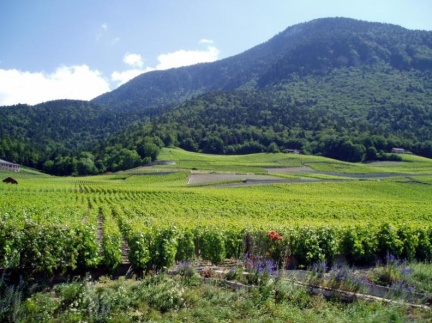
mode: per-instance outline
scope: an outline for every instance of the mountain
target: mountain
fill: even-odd
[[[132,128],[120,137],[122,142],[133,141],[145,135],[156,135],[168,144],[175,144],[192,151],[229,154],[292,149],[301,149],[307,152],[350,161],[360,161],[364,159],[389,158],[385,154],[393,147],[402,146],[418,154],[432,158],[432,32],[408,30],[398,26],[339,18],[317,20],[290,27],[267,42],[241,54],[215,63],[187,67],[159,73],[168,78],[176,73],[176,78],[170,78],[170,89],[175,95],[171,96],[156,84],[152,84],[152,78],[157,74],[144,74],[131,81],[137,91],[129,93],[130,97],[139,97],[138,84],[146,84],[144,92],[148,101],[152,96],[148,89],[158,89],[161,97],[169,98],[173,107],[152,119],[152,127]],[[127,84],[112,93],[113,97],[129,88]],[[122,101],[117,101],[118,107],[125,108]],[[184,101],[175,106],[173,102]],[[147,106],[140,105],[144,112]],[[182,77],[188,81],[182,84]]]
[[[368,148],[372,149],[372,154],[366,158],[377,159],[377,152],[389,152],[392,148],[400,146],[424,156],[432,157],[432,77],[418,71],[397,71],[386,65],[379,65],[360,69],[348,67],[338,68],[325,75],[310,75],[262,89],[212,92],[193,98],[152,120],[151,126],[129,128],[120,138],[119,142],[132,142],[143,136],[151,134],[160,138],[168,145],[173,143],[187,150],[221,154],[236,154],[295,149],[349,161],[360,161],[365,159]]]
[[[142,74],[115,90],[98,97],[89,102],[61,100],[49,102],[36,106],[0,107],[0,158],[31,164],[36,160],[47,171],[58,174],[79,173],[94,173],[110,170],[114,171],[137,165],[155,158],[162,145],[177,145],[189,150],[226,154],[301,149],[307,152],[352,161],[390,158],[384,153],[399,145],[421,155],[432,157],[432,32],[408,30],[398,26],[339,18],[327,18],[296,25],[288,28],[268,41],[238,55],[215,62]],[[64,167],[71,163],[76,166]]]
[[[432,70],[432,33],[425,31],[411,31],[398,26],[360,21],[344,18],[326,18],[296,25],[288,28],[268,41],[241,54],[212,63],[208,63],[162,71],[158,71],[142,74],[115,90],[95,98],[93,102],[106,105],[116,109],[132,111],[137,110],[143,111],[148,110],[153,115],[164,112],[169,108],[200,94],[218,91],[230,91],[244,89],[260,89],[282,82],[292,81],[293,76],[303,76],[311,74],[324,75],[336,68],[345,67],[359,67],[381,64],[387,64],[396,70]]]

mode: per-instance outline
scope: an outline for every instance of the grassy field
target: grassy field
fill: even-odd
[[[277,168],[286,167],[298,167],[306,165],[317,171],[347,174],[399,173],[402,174],[430,174],[432,161],[426,158],[412,155],[401,155],[403,162],[361,163],[349,163],[335,160],[324,157],[295,154],[277,153],[273,154],[269,153],[264,153],[248,155],[232,156],[211,155],[188,152],[178,148],[164,148],[158,158],[160,160],[167,160],[174,161],[175,165],[162,166],[163,169],[186,169],[190,170],[194,168],[200,170],[230,172],[247,172],[261,174],[267,174],[266,168],[273,167]]]
[[[3,212],[5,205],[19,205],[19,209],[31,208],[34,198],[43,201],[48,209],[57,196],[73,194],[75,201],[85,200],[93,206],[114,201],[124,207],[140,208],[141,213],[150,215],[155,219],[171,219],[179,225],[183,222],[190,223],[192,213],[194,223],[207,224],[210,220],[220,226],[232,218],[246,226],[284,227],[290,225],[354,224],[358,221],[377,223],[384,221],[395,223],[413,223],[421,225],[425,221],[432,221],[432,184],[432,160],[409,155],[403,156],[403,162],[383,165],[351,164],[320,157],[286,154],[257,154],[245,156],[219,156],[191,153],[180,149],[165,148],[158,159],[175,161],[176,165],[145,167],[115,174],[77,178],[62,178],[45,175],[32,170],[15,173],[0,171],[1,179],[11,175],[20,183],[15,185],[1,183],[0,187]],[[192,167],[202,174],[220,173],[224,171],[241,174],[248,173],[273,175],[275,179],[282,178],[293,181],[292,183],[231,187],[220,181],[217,186],[207,185],[196,187],[188,185],[188,177]],[[265,169],[271,167],[300,167],[302,163],[311,166],[316,171],[287,174],[268,174]],[[392,177],[355,178],[348,177],[354,174],[380,174]],[[241,182],[235,179],[224,183],[227,184]]]
[[[0,180],[10,176],[18,180],[18,185],[0,183],[0,267],[13,270],[30,269],[35,273],[56,274],[72,269],[91,270],[96,267],[111,272],[123,263],[129,264],[136,270],[152,271],[171,267],[175,262],[201,259],[217,264],[228,258],[242,258],[245,254],[280,262],[282,255],[295,257],[303,268],[325,261],[330,264],[337,254],[344,254],[351,263],[366,264],[391,254],[406,260],[432,260],[432,160],[406,154],[400,163],[349,164],[321,157],[281,154],[257,154],[245,156],[217,156],[192,153],[173,148],[165,148],[158,159],[175,161],[175,165],[158,165],[98,176],[60,178],[25,169],[18,173],[0,171]],[[219,320],[239,318],[228,305],[234,294],[219,287],[210,289],[197,280],[192,287],[188,281],[162,277],[157,281],[124,282],[123,286],[105,282],[82,284],[71,283],[47,293],[27,294],[0,281],[1,307],[7,310],[8,297],[23,297],[15,314],[24,317],[74,321],[72,317],[82,318],[90,309],[93,301],[108,302],[113,320],[127,313],[127,321],[147,317],[159,320],[181,320],[208,319],[207,315],[200,310],[209,302],[220,312],[225,307],[226,315],[214,315]],[[236,294],[238,306],[242,306],[252,320],[332,321],[341,317],[341,321],[387,319],[392,317],[404,320],[416,315],[421,319],[430,318],[428,312],[413,313],[398,307],[372,306],[357,302],[352,308],[307,295],[304,289],[272,284],[267,289],[260,287],[257,292]],[[196,186],[188,184],[194,173],[210,179]],[[164,297],[176,295],[180,289],[185,293],[176,304],[166,302]],[[267,234],[275,229],[282,237],[281,241],[270,241]],[[127,310],[109,298],[113,295],[135,310]],[[161,290],[160,300],[149,297],[151,290]],[[104,321],[104,311],[94,313],[94,320]],[[11,312],[3,311],[0,315],[2,319],[10,319]],[[138,290],[142,291],[141,299],[131,297]],[[284,299],[273,298],[284,290]],[[270,183],[272,178],[286,182]],[[77,303],[79,299],[87,299],[88,303]],[[290,312],[285,311],[282,306],[290,306]],[[219,302],[214,298],[227,298]],[[328,313],[323,317],[320,310]]]

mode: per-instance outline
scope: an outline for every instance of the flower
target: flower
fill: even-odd
[[[274,230],[272,230],[268,232],[267,235],[271,241],[273,241],[282,240],[282,236],[276,231]]]

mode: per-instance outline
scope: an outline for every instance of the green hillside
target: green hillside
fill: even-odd
[[[381,65],[369,68],[367,73],[361,68],[340,68],[324,76],[307,76],[285,84],[280,84],[264,90],[220,92],[203,95],[189,101],[154,120],[154,132],[164,139],[169,134],[174,135],[180,147],[194,151],[229,154],[296,149],[349,161],[362,161],[368,148],[373,147],[378,151],[388,152],[394,147],[402,147],[425,156],[432,156],[432,139],[431,79],[414,71],[396,71],[387,66]],[[418,91],[411,90],[414,88],[423,89]]]
[[[145,135],[155,135],[162,139],[166,145],[176,145],[188,150],[217,154],[238,154],[281,151],[295,149],[348,161],[398,159],[385,154],[395,147],[401,147],[420,155],[432,157],[432,109],[432,40],[430,32],[410,31],[397,26],[342,19],[321,19],[291,27],[265,43],[237,56],[221,61],[214,65],[206,64],[195,68],[208,69],[211,91],[200,85],[198,93],[191,87],[189,92],[190,96],[203,92],[208,92],[189,99],[152,120],[152,124],[128,129],[116,142],[132,142]],[[221,76],[210,71],[219,66],[226,72],[231,70],[233,79],[224,86],[217,86]],[[140,83],[146,90],[146,80],[151,81],[151,75],[142,75],[131,82],[137,90]],[[182,78],[171,78],[183,84],[188,84],[194,80],[200,82],[201,76],[189,75],[187,83],[182,83]],[[185,73],[194,69],[183,68],[166,72],[171,73]],[[124,89],[120,89],[105,96],[113,98]]]
[[[0,158],[33,167],[43,169],[43,163],[50,159],[67,155],[77,154],[105,140],[111,135],[116,133],[127,125],[132,123],[133,119],[115,112],[106,107],[85,101],[69,100],[56,100],[32,106],[22,104],[13,106],[0,107]]]
[[[266,42],[238,55],[216,62],[142,74],[124,85],[89,102],[61,100],[44,103],[33,107],[23,105],[0,108],[0,158],[37,168],[56,175],[88,175],[134,168],[154,160],[162,147],[180,147],[189,151],[228,155],[295,150],[351,162],[382,160],[401,160],[398,156],[387,154],[397,146],[418,155],[432,158],[432,32],[408,30],[398,26],[339,18],[320,19],[290,27]]]

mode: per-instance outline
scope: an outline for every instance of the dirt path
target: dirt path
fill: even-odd
[[[196,173],[190,173],[188,180],[188,185],[193,185],[209,183],[214,182],[214,183],[226,181],[234,181],[239,180],[237,181],[256,180],[275,180],[276,178],[272,176],[262,175],[235,174],[228,174]]]
[[[275,167],[265,168],[266,171],[270,174],[286,174],[305,173],[313,173],[317,172],[312,168],[307,166],[302,166],[300,167]]]
[[[104,251],[103,248],[103,225],[104,221],[103,216],[101,213],[99,213],[97,219],[97,234],[96,238],[99,248],[99,254],[102,255]]]
[[[240,174],[220,173],[191,173],[188,178],[188,185],[194,185],[207,184],[213,187],[226,187],[247,186],[258,185],[279,184],[288,183],[335,182],[349,181],[357,179],[375,179],[395,177],[404,177],[408,179],[413,176],[423,176],[419,174],[387,173],[355,174],[331,172],[322,172],[316,171],[311,168],[306,166],[301,167],[290,167],[266,168],[269,175]],[[293,179],[288,179],[280,178],[270,175],[271,174],[300,174],[303,173],[310,173],[318,175],[327,175],[334,176],[334,179],[323,179],[307,177],[300,177]]]
[[[123,237],[122,241],[121,252],[121,263],[124,265],[129,265],[130,263],[128,256],[129,252],[130,252],[130,248],[126,240]]]

